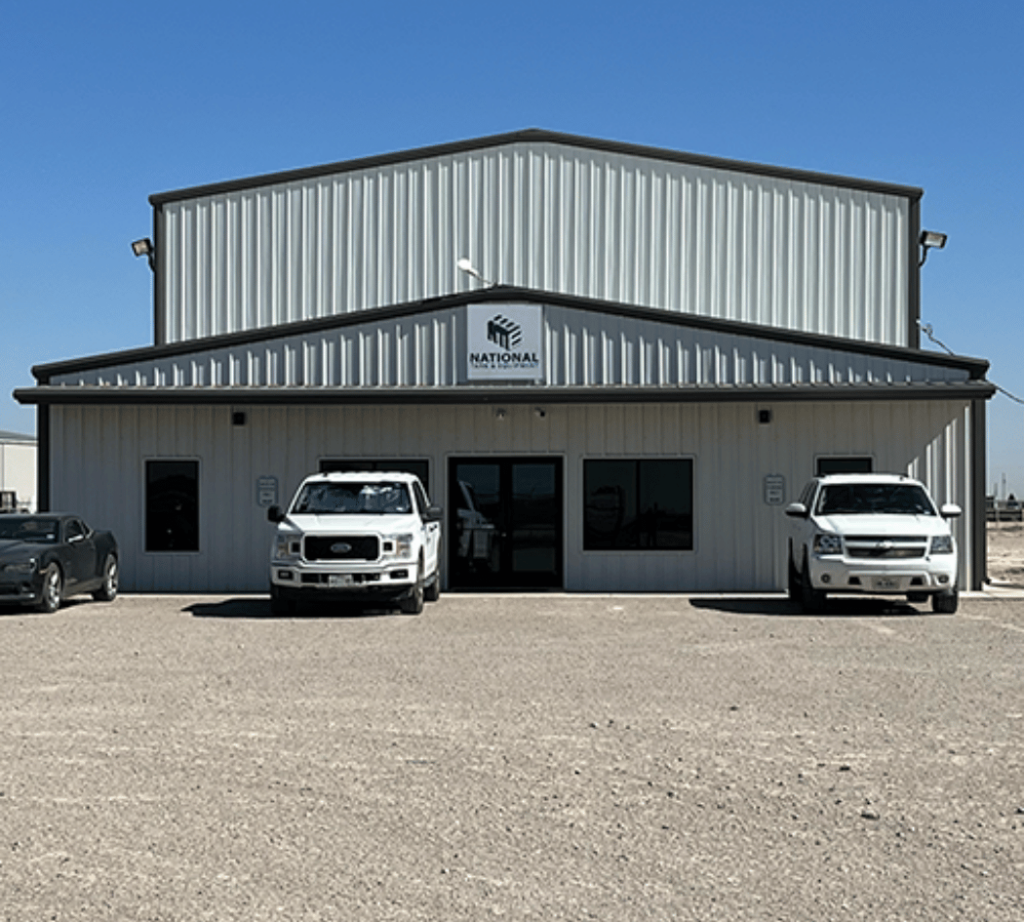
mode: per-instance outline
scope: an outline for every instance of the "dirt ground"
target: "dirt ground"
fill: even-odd
[[[988,576],[991,583],[997,586],[1011,586],[1024,589],[1024,522],[1005,522],[1003,523],[990,523],[988,527]]]
[[[420,616],[328,610],[306,617],[272,618],[266,598],[123,596],[110,605],[74,600],[55,615],[0,614],[0,922],[475,922],[495,918],[549,922],[853,922],[1017,922],[1024,917],[1024,599],[970,594],[954,616],[932,615],[925,606],[838,599],[826,616],[803,616],[782,596],[445,596]]]

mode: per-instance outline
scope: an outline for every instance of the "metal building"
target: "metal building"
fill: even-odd
[[[784,506],[817,469],[868,469],[909,473],[927,482],[938,501],[960,503],[961,586],[977,586],[984,576],[985,401],[992,395],[984,361],[923,351],[919,346],[920,189],[714,159],[539,131],[523,132],[154,196],[155,343],[151,347],[35,367],[36,386],[16,391],[17,400],[38,405],[40,508],[72,508],[119,536],[124,587],[138,591],[262,591],[267,585],[268,505],[286,500],[305,473],[344,466],[416,470],[446,514],[446,587],[549,587],[577,591],[775,590],[785,586]]]

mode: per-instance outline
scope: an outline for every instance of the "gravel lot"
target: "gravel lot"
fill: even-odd
[[[418,618],[385,613],[274,619],[264,598],[124,596],[109,606],[82,600],[52,616],[0,613],[0,919],[20,922],[47,920],[474,920],[490,918],[561,920],[1015,920],[1024,918],[1024,599],[970,597],[953,617],[871,602],[838,602],[826,617],[799,617],[782,597],[445,596]]]

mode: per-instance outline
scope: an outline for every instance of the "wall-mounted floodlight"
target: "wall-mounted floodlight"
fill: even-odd
[[[457,260],[457,268],[463,272],[475,278],[487,287],[494,287],[494,283],[484,278],[475,268],[469,258],[462,257]]]
[[[947,235],[943,233],[924,230],[920,232],[919,242],[922,249],[922,253],[919,266],[923,266],[927,258],[928,252],[930,248],[943,249],[947,240]]]
[[[155,250],[151,239],[147,237],[132,242],[131,247],[133,252],[136,257],[146,256],[151,270],[155,270]]]

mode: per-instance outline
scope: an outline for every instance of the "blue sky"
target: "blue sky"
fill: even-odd
[[[133,259],[128,242],[151,232],[150,193],[532,127],[716,156],[923,187],[922,225],[949,233],[947,248],[930,256],[922,274],[922,318],[953,352],[990,359],[990,380],[1024,398],[1024,4],[1011,0],[964,3],[861,0],[858,4],[740,0],[612,3],[521,0],[513,4],[466,3],[229,2],[180,0],[172,5],[44,3],[6,5],[0,28],[0,429],[34,433],[36,412],[9,397],[14,388],[32,385],[31,366],[152,343],[152,279],[144,261]],[[1024,406],[1000,394],[989,403],[989,486],[1024,494]]]

